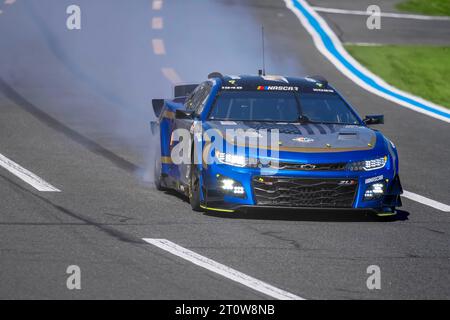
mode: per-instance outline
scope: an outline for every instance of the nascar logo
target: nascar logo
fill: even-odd
[[[307,137],[300,137],[292,139],[294,141],[304,143],[310,143],[314,142],[314,139]]]
[[[288,86],[258,86],[257,89],[259,91],[299,91],[299,89],[298,87]]]

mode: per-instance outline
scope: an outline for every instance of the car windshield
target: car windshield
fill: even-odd
[[[346,103],[336,93],[301,93],[274,91],[223,91],[218,96],[213,106],[209,116],[209,120],[238,121],[259,121],[282,122],[299,122],[303,121],[325,123],[359,124],[359,121]]]

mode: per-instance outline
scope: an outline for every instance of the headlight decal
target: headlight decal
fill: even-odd
[[[219,162],[230,165],[240,167],[244,167],[248,165],[248,160],[245,156],[226,153],[221,152],[216,150],[216,157]]]
[[[224,164],[239,167],[259,168],[262,169],[278,169],[278,161],[269,160],[262,159],[258,157],[248,157],[241,155],[232,154],[221,152],[216,150],[215,154],[218,162]]]
[[[240,198],[246,198],[245,188],[243,187],[242,183],[236,180],[218,174],[216,175],[219,191],[226,195],[229,195]]]
[[[369,160],[354,162],[349,163],[347,167],[349,171],[370,171],[380,169],[385,167],[388,161],[388,158],[389,157],[385,156],[383,157]]]

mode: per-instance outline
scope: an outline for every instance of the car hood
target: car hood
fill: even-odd
[[[227,142],[231,144],[243,146],[244,142],[237,139],[233,140],[230,135],[227,135],[227,130],[233,130],[242,129],[247,137],[261,137],[261,130],[265,130],[269,131],[278,130],[279,133],[278,140],[279,151],[298,152],[340,152],[370,150],[375,147],[377,139],[377,135],[375,131],[365,126],[329,124],[304,124],[282,123],[230,121],[208,121],[204,129],[211,129],[226,138]],[[254,139],[245,139],[245,147],[257,147]],[[243,136],[241,131],[238,136]],[[269,149],[274,149],[273,144]]]

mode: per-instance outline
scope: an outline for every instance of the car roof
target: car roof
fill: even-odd
[[[259,90],[260,87],[295,87],[300,90],[304,89],[319,88],[330,88],[327,80],[320,76],[300,77],[288,77],[276,75],[240,75],[238,76],[228,75],[217,77],[214,78],[221,80],[222,87],[231,89],[236,87],[240,87],[245,90]]]

